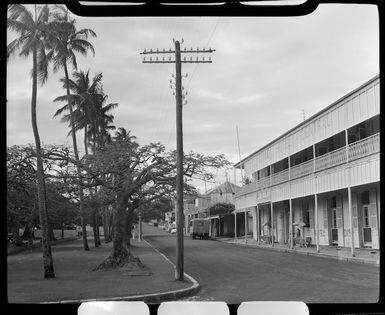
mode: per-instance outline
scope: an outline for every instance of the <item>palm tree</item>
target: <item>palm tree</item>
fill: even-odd
[[[54,102],[66,102],[68,103],[55,112],[54,117],[58,116],[69,110],[70,103],[71,99],[76,106],[73,110],[73,114],[75,118],[75,129],[76,131],[84,129],[84,144],[85,154],[88,155],[88,138],[89,134],[88,129],[92,119],[92,114],[95,110],[96,105],[103,96],[101,92],[101,85],[102,73],[96,74],[91,83],[89,76],[89,70],[86,72],[82,71],[76,71],[72,74],[73,80],[69,79],[68,82],[71,90],[74,94],[70,94],[70,100],[67,94],[54,99]],[[69,122],[71,127],[71,114],[67,114],[62,117],[62,122]],[[61,80],[65,89],[67,88],[67,82],[65,78]],[[68,134],[72,135],[72,128]]]
[[[88,155],[88,139],[93,139],[93,152],[95,152],[97,147],[102,146],[104,142],[110,140],[109,130],[114,130],[115,126],[110,125],[113,121],[114,117],[108,113],[119,104],[113,103],[103,106],[108,97],[103,93],[101,81],[102,77],[101,73],[96,75],[93,79],[91,84],[89,77],[89,70],[86,72],[81,71],[73,73],[74,80],[67,80],[73,94],[60,96],[53,101],[65,101],[69,102],[57,111],[54,116],[62,114],[65,110],[69,110],[70,102],[67,101],[71,101],[77,106],[73,110],[73,115],[75,118],[75,129],[76,131],[84,128],[84,140],[85,154]],[[96,206],[93,212],[94,239],[96,248],[101,244],[97,228],[98,216],[98,211]],[[71,122],[71,114],[62,116],[62,122]],[[64,87],[67,88],[67,82],[64,78]],[[91,189],[90,191],[92,197],[94,195]],[[95,193],[98,191],[95,186]],[[71,130],[69,134],[73,132]]]
[[[37,95],[37,82],[39,81],[42,85],[46,82],[48,75],[48,58],[45,51],[46,45],[45,36],[49,30],[48,26],[50,14],[48,4],[38,9],[36,4],[34,7],[34,14],[29,11],[25,6],[18,4],[9,5],[9,16],[7,19],[7,28],[21,35],[7,46],[7,57],[14,54],[19,50],[19,56],[29,57],[32,52],[32,60],[33,64],[32,71],[32,85],[31,114],[32,126],[36,149],[36,158],[37,170],[36,174],[37,180],[38,205],[40,222],[42,230],[42,244],[44,272],[44,278],[51,278],[55,277],[50,241],[49,237],[48,214],[44,185],[44,174],[40,138],[37,125],[36,117]]]
[[[55,25],[55,32],[50,35],[50,51],[54,65],[54,71],[58,71],[60,68],[64,68],[65,78],[67,83],[66,87],[68,100],[70,100],[70,88],[67,62],[70,62],[75,69],[77,69],[77,63],[75,53],[80,53],[86,56],[89,49],[94,54],[94,49],[91,43],[87,41],[89,36],[96,36],[95,32],[90,29],[84,29],[77,31],[75,24],[75,19],[70,19],[68,10],[63,9],[63,15],[60,16],[60,20],[57,21]],[[81,218],[82,226],[83,244],[84,250],[89,250],[87,239],[83,207],[83,192],[79,177],[78,181],[79,197],[79,209]],[[72,136],[75,159],[78,163],[79,157],[76,136],[75,118],[73,112],[73,107],[74,103],[72,99],[69,103]],[[78,174],[80,174],[80,168],[77,164]]]

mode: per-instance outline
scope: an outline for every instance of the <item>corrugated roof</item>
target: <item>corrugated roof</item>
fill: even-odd
[[[227,181],[220,185],[208,192],[208,194],[221,193],[235,193],[235,190],[237,186]]]

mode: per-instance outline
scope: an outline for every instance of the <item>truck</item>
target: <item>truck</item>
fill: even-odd
[[[209,237],[210,220],[209,219],[195,218],[197,219],[192,219],[189,224],[189,232],[190,238],[194,239],[198,237],[202,239],[208,239]]]

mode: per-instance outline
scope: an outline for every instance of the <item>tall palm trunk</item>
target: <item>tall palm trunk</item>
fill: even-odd
[[[81,219],[82,231],[83,246],[84,250],[88,251],[89,249],[88,243],[87,240],[87,235],[86,226],[84,218],[83,201],[83,190],[81,186],[80,177],[80,168],[78,164],[77,166],[78,178],[79,204],[79,210]],[[64,66],[65,74],[67,85],[67,97],[69,102],[70,116],[72,133],[72,137],[75,157],[76,162],[79,162],[79,158],[76,139],[75,126],[73,111],[72,105],[72,101],[70,101],[70,91],[68,81],[69,81],[69,77],[68,72],[67,65],[65,62]]]
[[[31,111],[32,125],[35,142],[36,150],[37,170],[36,174],[37,178],[37,190],[38,200],[39,216],[42,233],[43,267],[44,265],[44,278],[51,278],[55,277],[49,234],[48,219],[48,213],[45,198],[45,192],[43,163],[41,153],[41,145],[38,131],[36,115],[37,91],[37,48],[33,47],[33,81],[31,105]]]

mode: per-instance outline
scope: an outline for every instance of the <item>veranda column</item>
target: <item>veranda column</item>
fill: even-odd
[[[354,230],[353,221],[352,210],[351,189],[350,185],[351,181],[351,168],[349,164],[349,148],[348,135],[348,131],[346,128],[345,133],[345,141],[346,155],[346,159],[348,175],[348,207],[349,215],[351,230],[351,254],[353,258],[355,256],[354,249]]]
[[[352,211],[352,207],[351,192],[351,188],[352,187],[348,186],[348,205],[349,215],[351,230],[351,254],[353,258],[355,256],[354,249],[354,229]],[[349,174],[350,172],[350,166],[349,168]]]
[[[237,214],[235,209],[234,213],[234,217],[235,225],[234,223],[235,238],[235,243],[237,240]]]
[[[273,206],[273,202],[271,202],[271,246],[274,247],[274,219]]]
[[[257,210],[257,240],[259,246],[260,244],[261,229],[260,224],[261,226],[260,217],[260,211],[258,203],[256,208]]]
[[[291,250],[293,247],[293,224],[292,207],[292,200],[290,197],[289,202],[289,216],[290,214],[289,221],[289,231],[290,245]]]
[[[245,216],[244,214],[245,222],[244,226],[245,234],[245,243],[247,243],[247,231],[248,233],[247,228],[247,209],[245,209]]]
[[[318,253],[320,252],[319,247],[319,230],[318,213],[318,198],[317,194],[313,195],[315,196],[315,228],[316,244],[316,248]]]

